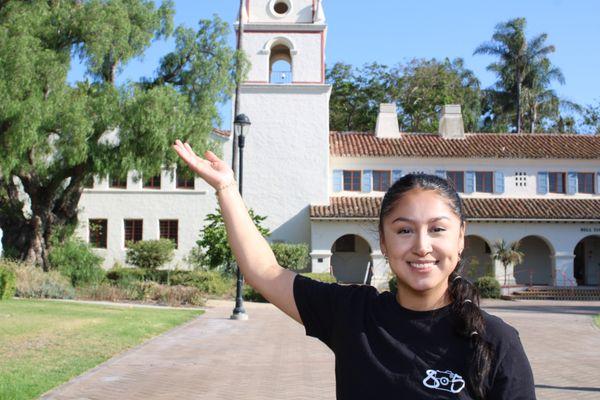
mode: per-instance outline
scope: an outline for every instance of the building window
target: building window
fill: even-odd
[[[525,172],[515,172],[515,186],[519,187],[523,187],[527,186],[527,173]]]
[[[343,170],[344,186],[344,191],[360,191],[361,181],[361,171],[349,170]]]
[[[493,193],[493,173],[489,171],[476,171],[476,191],[484,193]]]
[[[190,178],[188,178],[183,175],[178,173],[177,175],[176,184],[176,188],[181,189],[188,189],[193,190],[195,187],[195,181],[194,177]]]
[[[563,172],[548,172],[549,186],[549,193],[565,193],[565,182],[566,174]]]
[[[160,220],[159,223],[160,239],[169,239],[174,242],[176,249],[178,246],[178,220]]]
[[[89,233],[89,242],[92,247],[99,248],[107,248],[107,219],[89,219],[88,225]]]
[[[391,171],[373,171],[373,191],[386,191],[389,189],[391,180]]]
[[[134,243],[142,240],[143,224],[143,220],[139,219],[128,219],[124,221],[124,229],[125,236],[124,238],[126,248],[129,242]]]
[[[345,235],[336,240],[335,244],[334,245],[334,252],[355,252],[355,236],[351,234],[349,235]]]
[[[464,171],[447,171],[446,174],[448,183],[459,193],[464,193]]]
[[[145,180],[143,184],[143,188],[152,189],[160,189],[161,185],[161,178],[160,174],[149,178]]]
[[[109,187],[111,188],[126,189],[127,187],[127,178],[125,177],[112,177],[109,181]]]
[[[594,182],[594,173],[577,173],[578,185],[578,193],[586,193],[591,194],[595,193]]]

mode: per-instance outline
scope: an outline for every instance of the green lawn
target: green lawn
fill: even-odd
[[[37,300],[9,300],[0,302],[0,400],[32,399],[110,358],[115,355],[152,337],[164,332],[201,314],[199,310],[182,310],[91,305]]]

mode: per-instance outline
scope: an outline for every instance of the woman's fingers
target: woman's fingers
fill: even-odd
[[[221,161],[214,153],[209,150],[208,149],[205,153],[205,156],[207,160],[213,162],[217,161]]]

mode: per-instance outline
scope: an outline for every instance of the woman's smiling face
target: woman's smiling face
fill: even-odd
[[[398,289],[405,295],[420,295],[426,292],[434,296],[445,295],[448,285],[448,277],[456,267],[464,247],[464,225],[449,205],[449,200],[442,196],[436,190],[424,190],[416,188],[404,193],[395,203],[392,210],[383,220],[383,230],[380,234],[382,252],[388,256],[390,267],[398,279]]]

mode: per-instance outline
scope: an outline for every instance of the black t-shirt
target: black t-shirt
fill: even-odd
[[[307,334],[323,341],[335,354],[336,391],[338,400],[359,399],[474,399],[467,386],[469,361],[472,354],[472,348],[469,340],[455,333],[456,318],[449,306],[431,311],[421,312],[405,309],[398,304],[393,294],[389,292],[378,293],[374,287],[363,285],[343,285],[322,283],[299,275],[294,280],[294,297]],[[530,366],[516,330],[498,318],[482,311],[486,325],[484,339],[491,344],[495,354],[488,382],[488,399],[499,400],[526,400],[535,399],[533,378]]]

